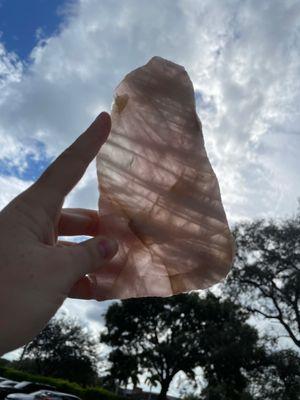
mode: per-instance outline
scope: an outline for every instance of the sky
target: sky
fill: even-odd
[[[300,188],[298,173],[300,166],[300,56],[300,0],[88,0],[0,0],[0,208],[4,207],[8,202],[32,183],[52,160],[79,135],[102,110],[110,111],[114,88],[129,71],[144,64],[155,54],[184,66],[191,78],[195,89],[197,111],[202,122],[207,152],[219,180],[223,202],[230,224],[259,217],[284,218],[296,212]],[[89,329],[98,329],[100,316],[109,307],[110,302],[98,303],[93,301],[67,300],[59,312],[78,317]],[[95,164],[92,163],[83,179],[66,200],[65,206],[97,208],[98,197]]]

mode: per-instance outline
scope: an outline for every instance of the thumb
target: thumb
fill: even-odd
[[[73,246],[69,246],[58,248],[64,255],[64,263],[65,267],[72,271],[77,277],[93,272],[100,268],[116,254],[118,249],[118,242],[114,239],[98,236],[80,243]]]

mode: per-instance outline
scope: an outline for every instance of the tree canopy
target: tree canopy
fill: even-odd
[[[128,299],[112,305],[108,310],[106,316],[106,325],[107,331],[101,335],[101,341],[113,347],[109,359],[111,363],[110,374],[121,383],[127,383],[131,380],[135,383],[139,382],[138,374],[145,372],[150,374],[149,382],[154,385],[161,384],[160,399],[165,399],[170,384],[174,376],[180,371],[184,371],[187,377],[194,378],[194,370],[196,366],[200,366],[204,369],[209,385],[222,384],[229,399],[240,399],[240,394],[247,391],[247,381],[245,371],[249,371],[256,367],[257,360],[261,357],[263,351],[258,345],[258,336],[255,329],[246,323],[247,314],[229,300],[222,301],[210,293],[204,298],[200,298],[198,294],[192,293],[163,298]]]
[[[226,282],[224,288],[228,296],[251,312],[262,316],[268,320],[274,320],[279,322],[294,345],[300,347],[300,213],[297,216],[280,222],[261,220],[239,224],[234,231],[237,252],[234,267]]]
[[[24,350],[23,359],[24,365],[28,364],[28,360],[33,361],[36,369],[34,372],[55,377],[65,378],[85,385],[94,383],[96,376],[96,360],[95,343],[86,332],[84,332],[83,328],[73,320],[64,318],[57,319],[53,318],[34,340],[28,344]]]

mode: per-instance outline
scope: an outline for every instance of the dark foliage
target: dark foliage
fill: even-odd
[[[234,267],[225,285],[225,290],[229,298],[245,307],[248,311],[264,317],[265,319],[279,322],[292,342],[300,348],[300,214],[295,217],[279,223],[271,221],[260,220],[255,222],[239,224],[235,230],[236,246],[237,250]]]
[[[160,399],[165,399],[168,388],[174,376],[180,371],[184,371],[189,378],[194,379],[194,370],[196,366],[202,366],[210,387],[221,384],[226,388],[226,393],[229,399],[240,399],[239,395],[247,392],[247,385],[246,372],[254,369],[265,352],[257,345],[258,339],[257,331],[246,323],[247,314],[229,300],[221,301],[215,296],[210,294],[205,298],[200,298],[197,293],[187,295],[183,294],[163,299],[159,298],[129,299],[119,304],[113,304],[109,309],[106,315],[106,321],[107,333],[101,335],[101,341],[114,347],[110,355],[111,367],[111,376],[120,383],[138,382],[138,373],[146,372],[150,374],[149,382],[154,385],[160,383],[161,387]]]
[[[19,365],[26,369],[26,365],[30,371],[44,375],[60,378],[64,378],[85,385],[94,384],[97,375],[96,370],[96,359],[95,344],[90,338],[88,334],[83,331],[82,327],[71,320],[67,319],[52,319],[40,334],[31,342],[26,347],[21,361]]]

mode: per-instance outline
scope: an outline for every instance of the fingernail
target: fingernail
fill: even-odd
[[[111,258],[116,253],[118,248],[118,244],[115,240],[105,239],[106,240],[101,240],[98,245],[100,253],[101,254],[103,258]]]

